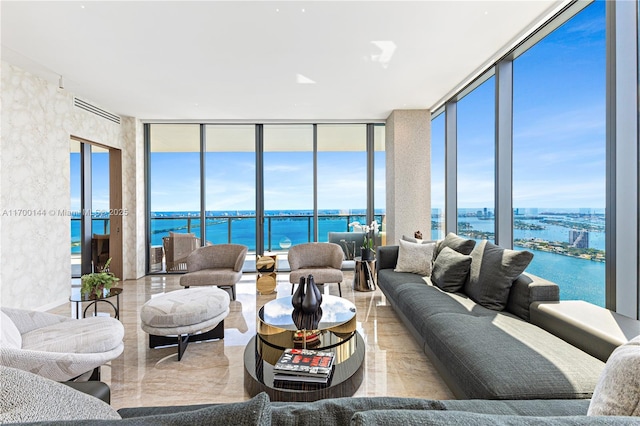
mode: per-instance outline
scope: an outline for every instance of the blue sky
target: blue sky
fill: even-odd
[[[567,208],[603,208],[605,203],[605,35],[604,1],[597,1],[514,61],[514,207]],[[459,102],[458,204],[460,208],[492,208],[494,188],[494,77]],[[264,159],[265,209],[270,210],[309,210],[313,208],[312,187],[312,158],[310,152],[266,152]],[[199,161],[197,153],[153,153],[151,168],[152,211],[199,211]],[[251,153],[207,153],[207,210],[255,210],[255,155]],[[366,203],[365,152],[322,152],[318,160],[318,208],[340,210],[363,209]],[[442,207],[444,200],[444,115],[432,121],[432,202],[434,207]],[[94,209],[108,209],[108,154],[94,154]],[[376,152],[376,208],[384,207],[384,154]],[[79,185],[74,185],[80,174],[72,153],[72,209],[79,209]]]
[[[515,60],[514,65],[513,194],[515,207],[578,208],[582,207],[603,208],[605,204],[605,3],[597,1]],[[492,207],[494,200],[494,77],[461,100],[458,105],[458,195],[460,208]],[[433,120],[432,133],[433,178],[434,185],[433,206],[442,207],[444,200],[444,171],[443,167],[444,115]]]

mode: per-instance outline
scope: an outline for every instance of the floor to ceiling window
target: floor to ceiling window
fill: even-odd
[[[169,272],[186,270],[186,256],[199,245],[201,236],[200,217],[201,184],[200,175],[200,126],[196,124],[156,124],[150,127],[149,136],[149,167],[150,253],[149,259],[150,271],[158,271],[163,269]],[[165,258],[164,268],[162,263],[163,253]]]
[[[435,240],[444,238],[445,226],[445,218],[444,214],[445,202],[445,113],[443,112],[433,117],[431,123],[431,239]]]
[[[264,152],[263,156],[264,174],[264,207],[265,213],[264,236],[264,251],[285,250],[296,244],[313,241],[314,186],[313,141],[313,126],[305,124],[297,125],[264,125]]]
[[[206,240],[215,244],[224,243],[233,243],[246,245],[252,253],[256,251],[256,208],[255,175],[256,171],[255,160],[255,125],[207,125],[205,132],[206,147],[205,164],[206,218]]]
[[[513,161],[514,246],[533,251],[534,258],[527,271],[542,276],[559,284],[561,299],[582,299],[604,307],[605,300],[605,158],[606,154],[605,115],[605,2],[596,2],[586,8],[514,60]]]
[[[367,194],[366,124],[317,124],[317,194],[318,216],[318,241],[324,242],[328,241],[328,232],[344,232],[349,231],[348,224],[357,221],[364,224],[366,220]]]
[[[81,157],[80,152],[81,148],[81,144],[78,140],[70,139],[70,202],[71,242],[71,271],[72,277],[81,277],[81,252],[82,248],[81,241],[81,216],[82,212],[81,195],[81,187],[82,183],[81,176]]]
[[[495,234],[495,217],[494,213],[495,197],[495,79],[491,77],[457,102],[457,165],[458,175],[457,179],[458,209],[458,234],[479,240],[486,239],[494,242]]]
[[[379,245],[386,245],[386,143],[385,126],[378,124],[373,126],[374,142],[374,177],[374,217],[380,225],[380,234]]]

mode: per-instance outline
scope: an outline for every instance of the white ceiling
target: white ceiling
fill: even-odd
[[[313,2],[291,1],[216,1],[83,1],[61,2],[1,1],[2,59],[56,83],[62,74],[65,89],[114,113],[149,120],[236,120],[263,121],[383,120],[395,109],[431,108],[529,32],[535,25],[567,1],[536,0],[478,1],[317,1]]]

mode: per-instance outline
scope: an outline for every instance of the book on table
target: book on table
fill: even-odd
[[[335,358],[335,354],[331,352],[324,352],[312,350],[295,348],[285,350],[274,367],[274,379],[278,380],[305,381],[319,383],[326,383],[331,375]]]

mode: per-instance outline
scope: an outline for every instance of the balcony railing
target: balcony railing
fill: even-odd
[[[281,215],[265,216],[264,239],[265,243],[264,250],[269,251],[287,250],[290,246],[313,241],[313,223],[314,217],[310,215],[285,214]],[[222,216],[205,216],[206,240],[214,244],[225,243],[234,243],[243,244],[249,247],[249,251],[256,252],[255,239],[256,215],[226,215]],[[151,218],[151,246],[157,246],[162,245],[162,237],[168,236],[170,232],[194,233],[200,238],[201,221],[199,217],[186,216],[156,217]],[[348,224],[357,221],[364,224],[366,220],[365,215],[351,214],[319,214],[318,219],[319,242],[328,242],[328,232],[345,232],[350,231]],[[376,215],[375,218],[380,224],[384,215]]]

